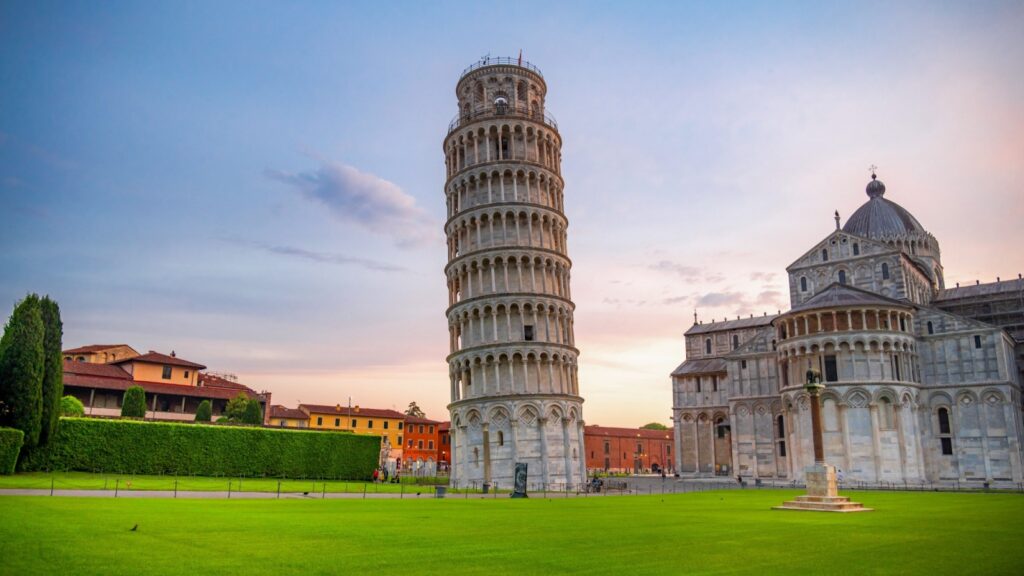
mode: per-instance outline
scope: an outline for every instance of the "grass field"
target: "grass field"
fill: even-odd
[[[230,491],[277,492],[279,483],[282,492],[339,493],[361,493],[365,490],[370,493],[394,493],[420,490],[433,491],[428,487],[417,487],[411,484],[404,485],[351,481],[281,480],[270,478],[224,478],[102,474],[79,472],[60,472],[56,473],[22,473],[6,476],[0,475],[0,489],[11,488],[51,489],[51,482],[56,490],[112,490],[133,491],[171,490],[188,491],[226,491]],[[406,478],[407,483],[413,478]]]
[[[1024,522],[1024,496],[1005,494],[898,493],[867,492],[852,495],[877,511],[850,515],[772,511],[768,509],[797,493],[779,490],[735,490],[678,495],[564,499],[324,500],[199,500],[0,497],[0,571],[4,574],[382,574],[683,574],[1024,574],[1019,544]]]

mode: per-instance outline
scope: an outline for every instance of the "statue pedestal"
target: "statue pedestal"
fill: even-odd
[[[861,503],[851,502],[848,497],[838,496],[836,473],[835,467],[827,464],[816,464],[805,469],[805,476],[807,488],[807,495],[798,496],[795,500],[784,502],[782,506],[773,507],[773,510],[790,510],[813,511],[842,512],[854,512],[871,511],[872,509],[864,508]]]

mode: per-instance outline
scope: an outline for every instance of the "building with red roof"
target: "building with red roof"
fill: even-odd
[[[674,447],[672,430],[651,430],[647,429],[608,427],[593,425],[584,427],[584,434],[587,469],[611,472],[643,473],[647,472],[658,473],[663,469],[670,473],[674,471],[672,458]]]

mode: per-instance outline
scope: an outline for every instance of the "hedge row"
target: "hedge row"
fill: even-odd
[[[50,470],[101,471],[115,473],[221,476],[309,478],[359,480],[369,480],[378,462],[380,447],[380,437],[327,432],[240,427],[81,418],[62,418],[55,438],[46,446],[32,452],[21,467],[27,471]]]
[[[21,430],[10,428],[0,428],[0,475],[6,475],[14,473],[19,454],[24,438],[24,434]]]

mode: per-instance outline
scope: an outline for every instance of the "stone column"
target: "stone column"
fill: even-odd
[[[563,442],[563,450],[566,490],[572,489],[573,483],[573,472],[571,463],[571,459],[569,431],[569,426],[570,422],[568,417],[563,417],[562,420]]]
[[[548,469],[548,461],[547,457],[548,453],[546,427],[547,417],[539,417],[538,422],[541,450],[540,454],[542,483],[546,489],[549,482]]]
[[[483,482],[489,484],[491,481],[491,471],[490,448],[489,427],[488,423],[482,423],[483,446],[484,474]]]
[[[675,410],[674,419],[674,431],[673,429],[675,443],[674,450],[674,473],[678,476],[682,469],[682,432],[681,428],[682,424],[681,415],[679,410]]]

